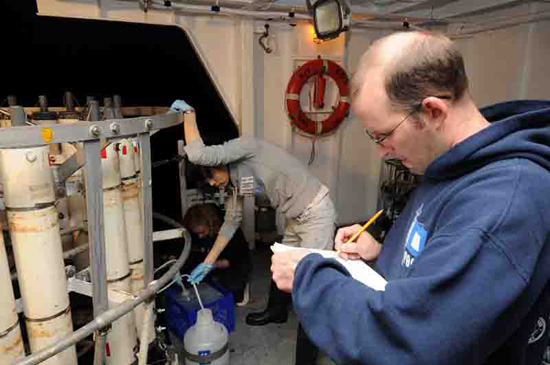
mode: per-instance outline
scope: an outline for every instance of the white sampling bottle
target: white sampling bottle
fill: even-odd
[[[218,322],[214,321],[211,309],[200,309],[197,314],[197,320],[195,324],[187,330],[184,337],[185,357],[186,357],[185,364],[188,365],[202,364],[223,365],[230,365],[229,357],[228,334],[227,330],[224,325]]]

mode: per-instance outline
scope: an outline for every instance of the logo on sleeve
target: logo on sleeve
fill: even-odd
[[[529,344],[535,343],[536,342],[542,338],[546,331],[546,322],[544,318],[540,317],[539,317],[535,325],[535,327],[529,338],[528,343]]]
[[[406,267],[410,267],[418,256],[424,249],[427,238],[427,232],[425,229],[423,224],[418,221],[418,219],[422,212],[423,204],[417,211],[414,219],[409,228],[408,234],[407,234],[405,247],[402,262],[401,264]]]
[[[248,176],[246,177],[241,177],[240,182],[240,194],[242,195],[246,195],[253,196],[254,194],[254,176]]]

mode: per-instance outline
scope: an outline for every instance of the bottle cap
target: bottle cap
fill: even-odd
[[[213,317],[212,312],[210,309],[206,308],[198,311],[197,316],[197,324],[200,325],[205,325],[209,324],[213,322]]]

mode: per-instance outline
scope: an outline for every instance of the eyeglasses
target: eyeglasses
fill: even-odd
[[[402,120],[392,129],[388,132],[384,133],[377,133],[377,135],[374,134],[365,129],[365,132],[374,143],[379,144],[389,137],[396,129],[408,119],[412,114],[421,110],[423,104],[421,102],[414,107],[412,111],[408,113],[406,117]],[[445,99],[449,100],[453,97],[444,95],[442,96],[434,96],[440,99]]]

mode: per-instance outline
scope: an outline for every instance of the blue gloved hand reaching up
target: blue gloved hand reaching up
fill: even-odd
[[[215,267],[215,265],[211,264],[201,263],[192,271],[188,278],[188,282],[192,284],[199,284]]]
[[[172,104],[170,108],[171,110],[178,111],[191,111],[195,109],[183,100],[175,100]]]

